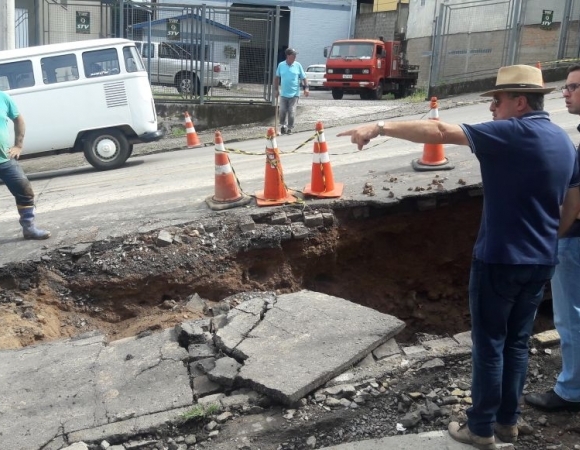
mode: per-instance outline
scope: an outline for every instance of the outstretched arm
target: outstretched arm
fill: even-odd
[[[416,121],[392,122],[385,122],[382,135],[393,137],[419,143],[444,144],[469,145],[468,140],[462,128],[458,125],[445,123],[440,121],[432,120],[420,120]],[[371,140],[379,135],[379,126],[375,123],[363,125],[351,130],[346,131],[338,134],[338,136],[350,136],[352,143],[357,144],[359,150]]]

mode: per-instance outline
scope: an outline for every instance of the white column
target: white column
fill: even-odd
[[[7,50],[15,48],[15,0],[0,0],[0,50]]]

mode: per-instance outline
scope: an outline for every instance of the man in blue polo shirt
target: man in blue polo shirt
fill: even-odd
[[[277,98],[280,94],[280,114],[281,134],[291,134],[294,127],[295,115],[300,93],[300,85],[302,84],[305,96],[309,96],[309,88],[305,73],[301,64],[296,61],[297,50],[291,48],[285,49],[286,60],[279,63],[274,80],[274,94]]]
[[[480,163],[484,197],[484,205],[478,238],[475,244],[469,282],[469,303],[472,327],[472,406],[467,411],[467,423],[450,422],[448,430],[453,439],[483,449],[496,449],[494,433],[504,442],[516,442],[518,435],[517,420],[520,414],[519,401],[526,377],[528,357],[528,343],[537,309],[542,299],[545,284],[551,279],[557,260],[558,233],[572,224],[578,211],[580,177],[576,149],[565,132],[550,121],[548,113],[543,111],[544,95],[554,89],[543,87],[542,71],[532,66],[517,65],[499,68],[495,89],[481,95],[492,97],[490,108],[494,121],[473,125],[457,125],[429,120],[370,124],[339,134],[350,138],[360,149],[376,136],[390,136],[420,143],[468,145]]]
[[[34,194],[31,184],[17,161],[22,150],[25,131],[25,123],[14,102],[7,93],[0,91],[0,178],[15,198],[23,233],[24,239],[46,239],[50,237],[50,232],[36,228],[34,224]],[[13,144],[10,140],[8,124],[8,119],[13,120],[15,138]]]

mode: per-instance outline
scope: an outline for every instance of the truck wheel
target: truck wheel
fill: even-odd
[[[123,165],[131,154],[132,148],[126,137],[121,131],[114,129],[105,129],[90,132],[84,139],[84,155],[88,162],[94,167],[99,170],[108,170],[117,168]]]
[[[402,98],[406,97],[411,94],[410,93],[411,90],[410,89],[407,85],[403,84],[400,84],[396,94],[395,97],[396,98]]]
[[[200,91],[200,84],[199,80],[195,74],[189,73],[185,73],[177,75],[176,80],[176,88],[180,94],[189,95],[197,95]]]
[[[344,94],[342,90],[334,88],[333,90],[332,88],[332,95],[333,99],[338,100],[342,99]]]
[[[379,82],[377,88],[373,91],[372,98],[376,99],[377,100],[381,100],[383,96],[383,84],[382,82],[383,81]]]

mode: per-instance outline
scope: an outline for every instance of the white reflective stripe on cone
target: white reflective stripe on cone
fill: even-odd
[[[272,140],[268,139],[267,142],[267,146],[266,144],[267,149],[272,149],[277,148],[277,144],[275,138],[270,139]]]
[[[326,142],[324,132],[321,131],[318,136],[318,142]]]
[[[439,119],[438,108],[433,108],[435,109],[431,109],[430,115],[429,118],[432,119]]]
[[[225,150],[225,148],[223,142],[220,142],[215,144],[215,149],[216,151],[220,151],[224,152]]]
[[[186,133],[195,133],[195,130],[193,126],[191,127],[186,127]]]
[[[227,174],[232,172],[232,169],[230,164],[225,164],[227,165],[216,165],[215,168],[215,173],[216,175],[220,175]]]
[[[313,163],[319,163],[317,164],[324,163],[329,163],[330,161],[330,159],[327,151],[323,153],[313,153]]]

